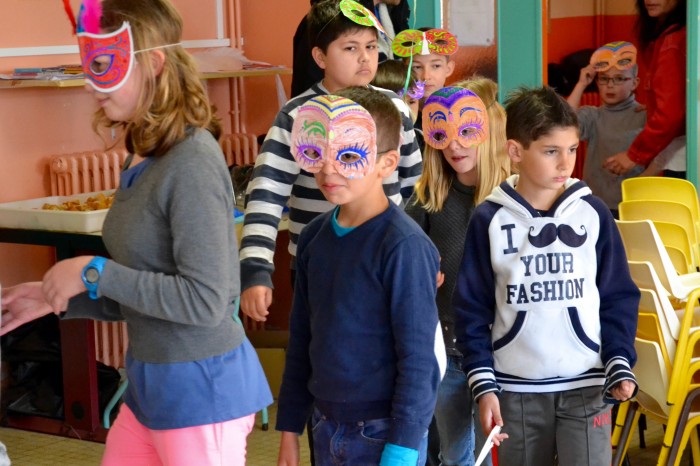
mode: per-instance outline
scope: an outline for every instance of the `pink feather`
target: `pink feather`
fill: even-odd
[[[84,0],[84,1],[81,7],[81,12],[79,22],[82,26],[83,30],[90,33],[100,33],[100,22],[102,15],[102,8],[100,0]]]

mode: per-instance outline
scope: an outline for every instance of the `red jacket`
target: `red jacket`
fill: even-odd
[[[647,121],[645,126],[629,148],[628,155],[631,160],[640,165],[647,166],[674,138],[686,134],[686,28],[673,25],[662,33],[648,48],[645,54],[647,70],[641,84],[647,98]]]

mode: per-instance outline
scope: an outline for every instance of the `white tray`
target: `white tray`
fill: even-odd
[[[0,204],[0,227],[57,231],[80,232],[88,233],[101,231],[104,220],[108,209],[84,212],[43,210],[42,207],[44,203],[59,204],[71,200],[85,201],[89,197],[94,196],[100,193],[111,194],[114,190],[103,191],[65,196],[54,196]]]

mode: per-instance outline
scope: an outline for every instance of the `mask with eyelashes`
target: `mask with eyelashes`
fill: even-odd
[[[477,146],[487,139],[489,134],[489,123],[486,108],[481,99],[470,90],[460,87],[445,87],[433,93],[427,98],[422,113],[424,134],[426,143],[435,149],[442,150],[448,147],[453,140],[458,142],[461,146],[467,148]]]
[[[310,173],[317,173],[321,171],[324,163],[331,163],[339,174],[347,178],[362,178],[373,171],[377,157],[376,128],[373,118],[362,106],[347,98],[331,95],[323,95],[311,99],[300,107],[294,121],[291,138],[291,151],[300,168]]]

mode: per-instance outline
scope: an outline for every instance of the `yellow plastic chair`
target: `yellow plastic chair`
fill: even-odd
[[[674,223],[654,221],[654,225],[663,243],[666,247],[675,265],[674,254],[677,254],[678,257],[684,259],[685,266],[679,263],[677,265],[680,274],[699,271],[697,262],[694,256],[694,249],[691,244],[687,232],[681,225]],[[687,270],[681,270],[684,266]]]
[[[619,204],[619,214],[620,220],[643,220],[647,219],[656,222],[663,222],[676,224],[681,226],[686,231],[692,251],[693,263],[700,263],[700,250],[698,246],[698,232],[695,221],[689,207],[681,203],[669,201],[647,200],[641,201],[624,201]]]
[[[625,179],[622,183],[621,188],[623,201],[638,200],[657,200],[677,202],[685,205],[690,209],[697,231],[700,231],[700,204],[698,200],[698,195],[694,185],[689,181],[681,179],[666,177],[637,177]]]
[[[619,465],[626,452],[630,442],[632,429],[641,414],[645,414],[649,418],[667,426],[667,431],[681,431],[683,436],[691,440],[692,452],[693,459],[695,464],[700,464],[700,443],[697,432],[691,425],[700,422],[700,412],[692,407],[685,419],[683,424],[674,424],[673,411],[680,411],[679,407],[669,406],[664,402],[669,388],[669,375],[659,342],[644,339],[637,337],[634,342],[638,358],[637,363],[633,369],[639,386],[639,391],[636,398],[630,405],[625,422],[625,428],[623,434],[624,444],[616,453],[613,464]],[[657,464],[680,464],[680,455],[671,455],[673,448],[680,452],[685,445],[680,441],[675,445],[663,445],[659,457]],[[696,394],[700,389],[694,388],[691,393]]]
[[[700,287],[700,272],[693,272],[679,276],[651,220],[626,221],[620,219],[616,222],[624,244],[628,261],[649,262],[655,271],[664,290],[678,300],[685,301],[690,293],[696,288]]]

